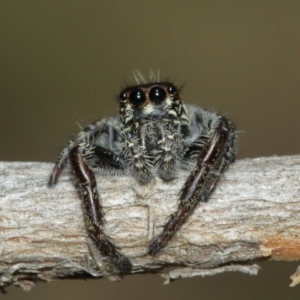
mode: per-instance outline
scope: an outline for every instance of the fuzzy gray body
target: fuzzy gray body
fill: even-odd
[[[79,135],[77,139],[71,142],[68,148],[72,148],[76,144],[88,143],[91,138],[94,140],[90,147],[97,145],[108,149],[116,154],[118,160],[122,162],[123,168],[119,170],[108,165],[104,167],[96,156],[91,155],[91,152],[87,152],[85,156],[90,166],[98,173],[105,175],[111,175],[126,174],[135,176],[140,183],[147,183],[154,176],[159,176],[166,180],[171,180],[178,169],[194,170],[197,156],[201,149],[213,133],[213,129],[219,121],[217,114],[193,105],[185,105],[184,109],[186,112],[187,122],[176,124],[171,124],[163,118],[159,119],[146,117],[142,122],[139,117],[137,122],[132,127],[134,128],[133,133],[122,126],[120,118],[111,118],[103,119],[94,123],[88,127]],[[192,153],[189,157],[185,157],[185,153],[191,143],[197,143],[200,147]],[[141,174],[147,174],[145,177]]]

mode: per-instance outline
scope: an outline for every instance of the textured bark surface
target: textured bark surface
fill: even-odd
[[[211,275],[225,271],[240,271],[255,275],[260,267],[248,263],[257,258],[283,260],[300,260],[300,156],[289,156],[240,160],[230,167],[208,203],[200,203],[188,220],[163,251],[154,257],[147,256],[147,245],[152,238],[159,233],[168,216],[176,209],[178,193],[188,173],[182,171],[171,183],[165,183],[157,178],[145,186],[140,186],[132,177],[97,177],[98,184],[106,217],[106,232],[125,255],[133,262],[133,273],[159,270],[163,267],[172,265],[176,266],[170,271],[161,270],[167,282],[173,279],[202,275]],[[70,170],[65,171],[57,186],[51,190],[47,186],[47,180],[53,165],[48,163],[26,162],[0,162],[0,286],[15,284],[29,290],[37,279],[50,281],[58,278],[102,276],[115,280],[120,278],[98,254],[90,243],[85,230],[79,195],[74,187]],[[292,277],[294,286],[300,281],[300,275],[296,272]]]

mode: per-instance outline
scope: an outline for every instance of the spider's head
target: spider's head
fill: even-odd
[[[138,85],[130,87],[125,88],[120,94],[120,115],[122,120],[126,123],[128,123],[136,118],[145,119],[149,117],[152,118],[162,118],[173,114],[173,118],[176,111],[176,106],[182,106],[179,96],[178,90],[172,83],[166,82],[161,82],[159,83],[153,83]]]

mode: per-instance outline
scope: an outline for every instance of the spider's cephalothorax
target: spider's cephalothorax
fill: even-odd
[[[174,175],[175,171],[179,164],[190,128],[187,112],[180,99],[176,87],[170,83],[154,83],[141,85],[127,88],[120,94],[120,108],[121,134],[126,144],[124,148],[125,152],[124,157],[138,181],[142,183],[147,183],[156,172],[165,180],[170,180]]]
[[[171,82],[156,82],[141,84],[125,88],[120,95],[120,118],[110,118],[94,122],[83,131],[63,149],[55,165],[49,181],[49,186],[55,185],[62,170],[69,159],[77,179],[82,196],[84,213],[89,235],[102,255],[110,258],[113,264],[123,273],[131,270],[131,263],[117,248],[103,231],[104,218],[95,178],[95,173],[110,175],[121,174],[129,174],[135,177],[140,184],[147,184],[153,176],[158,176],[167,181],[171,180],[179,169],[185,169],[190,170],[190,174],[180,192],[178,208],[170,217],[164,226],[162,232],[149,244],[149,254],[153,255],[160,251],[180,227],[199,201],[207,201],[218,181],[230,162],[234,162],[235,127],[230,121],[218,114],[196,106],[183,105],[180,99],[178,90]]]

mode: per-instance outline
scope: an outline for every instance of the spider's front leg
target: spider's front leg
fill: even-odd
[[[199,201],[207,201],[209,197],[214,190],[218,181],[230,162],[234,160],[234,153],[233,149],[234,139],[234,127],[228,120],[223,117],[219,116],[219,122],[212,136],[200,152],[197,159],[197,165],[195,170],[191,172],[182,189],[180,195],[180,202],[177,211],[171,215],[167,223],[164,225],[163,230],[149,245],[149,254],[154,255],[161,250],[172,237],[190,214],[193,210]],[[195,150],[196,143],[189,146]]]
[[[110,241],[108,236],[103,232],[102,227],[104,223],[104,214],[100,202],[95,176],[91,168],[89,167],[88,162],[90,160],[94,163],[98,163],[100,167],[104,164],[114,168],[122,168],[121,163],[116,159],[116,155],[111,151],[99,146],[92,148],[87,144],[81,144],[72,148],[69,155],[71,164],[76,175],[82,196],[83,206],[87,231],[97,248],[103,256],[109,257],[114,265],[123,273],[129,272],[132,266],[129,260],[118,251],[116,246]]]

